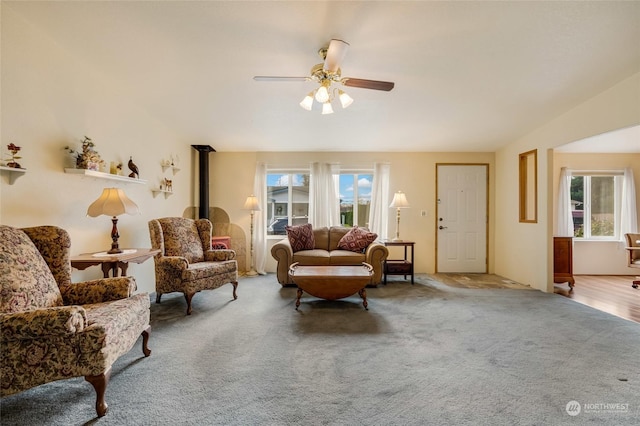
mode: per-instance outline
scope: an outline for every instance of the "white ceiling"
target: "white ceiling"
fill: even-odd
[[[640,70],[640,2],[541,2],[410,2],[272,1],[12,2],[1,3],[34,25],[70,53],[92,65],[129,92],[132,100],[174,129],[187,142],[209,144],[221,151],[492,151],[524,135]],[[336,105],[334,114],[322,116],[319,111],[304,111],[298,104],[305,94],[317,87],[311,82],[255,82],[253,75],[305,76],[320,59],[316,51],[334,37],[351,43],[342,67],[343,76],[396,82],[393,92],[347,88],[355,103],[345,110]]]

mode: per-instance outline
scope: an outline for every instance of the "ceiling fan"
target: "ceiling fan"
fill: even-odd
[[[325,62],[314,65],[311,69],[310,76],[304,77],[262,76],[255,76],[253,80],[260,81],[313,81],[319,83],[320,87],[307,95],[300,104],[304,109],[311,110],[314,99],[322,105],[322,114],[328,114],[333,112],[331,101],[336,97],[336,91],[343,108],[347,107],[353,102],[352,98],[340,89],[334,89],[332,94],[331,83],[338,83],[344,86],[387,91],[394,89],[394,83],[390,82],[346,77],[342,77],[340,66],[348,50],[349,44],[343,40],[332,39],[328,45],[319,49],[318,54]]]

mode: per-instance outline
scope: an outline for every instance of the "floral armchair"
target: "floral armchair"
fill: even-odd
[[[105,394],[113,362],[131,349],[142,333],[143,354],[148,357],[151,352],[148,347],[150,310],[149,296],[145,293],[135,294],[136,284],[132,277],[106,278],[71,284],[70,239],[66,230],[52,226],[44,226],[20,229],[0,225],[0,395],[4,397],[51,381],[83,376],[96,390],[96,412],[99,417],[105,416],[108,407],[105,401]]]
[[[149,220],[149,227],[151,244],[154,249],[160,249],[160,253],[154,257],[156,281],[156,303],[160,303],[162,294],[173,292],[183,292],[187,303],[187,316],[192,313],[191,302],[194,294],[202,290],[210,290],[218,288],[229,282],[233,285],[233,300],[237,299],[237,293],[238,277],[236,255],[235,251],[227,249],[212,249],[212,223],[207,219],[192,219],[176,217]]]

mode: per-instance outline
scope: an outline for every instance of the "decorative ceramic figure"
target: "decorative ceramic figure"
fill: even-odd
[[[16,144],[11,143],[7,145],[7,149],[11,152],[11,161],[7,163],[6,167],[17,168],[21,168],[20,164],[15,160],[19,159],[23,157],[17,156],[17,154],[21,149],[21,147],[14,145]]]
[[[130,178],[139,178],[139,170],[136,164],[132,161],[132,157],[130,157],[130,159],[128,162],[128,167],[131,171],[131,173],[129,175]]]

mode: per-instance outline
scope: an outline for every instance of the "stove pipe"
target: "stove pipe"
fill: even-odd
[[[204,218],[209,219],[209,152],[216,152],[215,149],[208,145],[192,145],[192,147],[198,151],[199,159],[199,218]]]

